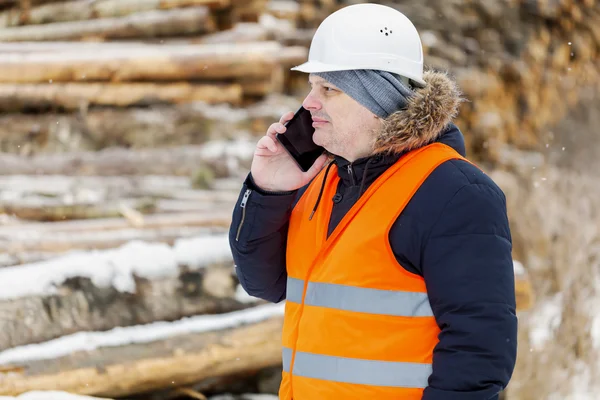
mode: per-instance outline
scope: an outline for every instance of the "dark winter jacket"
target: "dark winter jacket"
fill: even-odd
[[[517,338],[517,324],[510,234],[504,194],[496,184],[478,168],[463,160],[452,160],[439,165],[424,182],[392,226],[389,236],[391,247],[400,266],[413,273],[423,276],[434,315],[441,331],[433,357],[433,371],[423,395],[423,400],[473,400],[496,399],[511,377],[516,360]],[[339,157],[335,158],[341,180],[333,199],[321,199],[334,203],[329,225],[329,234],[371,183],[410,149],[435,141],[449,145],[463,155],[465,151],[462,133],[450,121],[457,108],[457,92],[445,75],[430,73],[426,78],[429,87],[413,101],[407,110],[392,115],[378,138],[376,154],[350,163]],[[230,234],[230,242],[240,283],[249,294],[274,302],[283,301],[286,295],[286,249],[288,222],[291,210],[306,188],[286,193],[266,193],[257,188],[249,175],[245,182],[234,210]],[[420,126],[411,123],[415,118],[421,121]]]

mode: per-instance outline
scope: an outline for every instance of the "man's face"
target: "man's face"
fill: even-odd
[[[313,140],[316,144],[322,146],[331,153],[342,157],[350,161],[366,156],[371,153],[376,131],[381,128],[381,121],[377,116],[333,85],[319,76],[310,74],[308,79],[312,89],[303,102],[303,107],[311,112],[315,129]]]

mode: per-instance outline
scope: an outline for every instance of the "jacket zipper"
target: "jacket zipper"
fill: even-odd
[[[353,185],[356,185],[356,183],[353,170],[352,168],[352,164],[348,164],[347,169],[347,171],[352,181]]]
[[[242,227],[244,223],[246,212],[246,205],[249,197],[252,190],[251,189],[247,189],[244,194],[244,195],[240,204],[240,206],[242,209],[242,217],[239,225],[238,228],[236,236],[236,241],[239,241],[239,237],[241,232]]]

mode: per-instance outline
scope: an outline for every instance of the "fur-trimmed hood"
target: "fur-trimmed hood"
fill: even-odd
[[[462,101],[461,93],[457,85],[445,72],[426,71],[423,77],[427,84],[424,88],[415,88],[415,95],[410,98],[406,109],[394,113],[384,120],[383,127],[375,138],[374,153],[400,153],[421,147],[436,141],[443,132],[444,128],[457,116],[459,106]]]

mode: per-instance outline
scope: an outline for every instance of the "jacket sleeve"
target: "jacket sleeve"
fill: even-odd
[[[291,209],[296,198],[297,192],[265,193],[254,185],[251,175],[247,176],[234,209],[229,234],[229,240],[235,265],[235,270],[241,285],[249,295],[273,302],[278,302],[285,299],[287,275],[286,268],[286,251],[288,224]]]
[[[512,246],[504,194],[493,183],[479,184],[470,183],[464,186],[454,195],[433,227],[423,248],[422,269],[432,309],[441,331],[438,344],[433,353],[433,370],[422,400],[473,400],[496,399],[509,382],[516,362],[517,340],[517,323],[513,264],[511,252]]]

